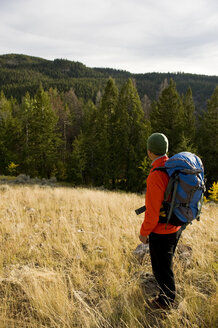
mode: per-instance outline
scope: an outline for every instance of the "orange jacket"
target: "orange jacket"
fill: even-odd
[[[165,154],[164,156],[158,158],[152,163],[152,167],[148,176],[147,181],[146,200],[145,202],[146,208],[144,220],[141,227],[140,234],[143,236],[147,236],[152,232],[160,234],[167,234],[174,233],[180,229],[180,227],[168,224],[166,229],[166,223],[158,223],[159,219],[160,211],[161,206],[164,199],[164,195],[169,179],[168,175],[164,172],[160,171],[153,171],[153,169],[159,167],[163,167],[168,158]]]

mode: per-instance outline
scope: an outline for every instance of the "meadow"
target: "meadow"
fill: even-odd
[[[217,315],[218,311],[217,284],[218,269],[217,256],[218,244],[216,219],[218,208],[215,203],[206,203],[203,208],[200,222],[195,222],[184,230],[175,256],[174,265],[178,294],[176,302],[177,306],[165,312],[158,310],[151,310],[146,301],[154,291],[146,289],[146,275],[152,275],[149,253],[139,260],[133,252],[140,243],[138,237],[143,215],[136,216],[134,210],[144,204],[144,195],[77,188],[38,186],[24,186],[0,185],[0,328],[70,328],[74,327],[89,328],[123,328],[158,327],[163,328],[198,327],[213,328],[218,327]]]

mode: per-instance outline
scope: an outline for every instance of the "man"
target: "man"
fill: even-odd
[[[170,225],[172,224],[158,223],[164,195],[169,179],[168,175],[165,172],[153,169],[159,167],[163,167],[168,158],[166,154],[168,150],[168,139],[164,134],[158,133],[154,133],[147,139],[147,152],[149,157],[152,161],[152,167],[147,179],[146,202],[145,201],[146,208],[144,220],[141,226],[139,240],[145,244],[149,242],[150,255],[153,273],[158,283],[160,290],[159,296],[149,302],[150,306],[154,308],[166,308],[173,304],[176,290],[172,265],[173,265],[173,256],[182,231],[181,227]]]

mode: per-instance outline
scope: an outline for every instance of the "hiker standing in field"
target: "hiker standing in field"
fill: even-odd
[[[166,154],[168,150],[168,139],[164,134],[158,133],[154,133],[147,139],[147,152],[149,157],[152,161],[152,167],[147,179],[146,202],[146,208],[144,220],[141,227],[139,239],[144,244],[149,243],[150,254],[153,273],[158,283],[160,290],[159,296],[149,301],[149,305],[153,308],[166,308],[173,304],[176,292],[173,269],[173,256],[182,230],[180,226],[175,226],[171,224],[158,223],[165,191],[169,180],[169,176],[165,172],[153,169],[160,167],[163,167],[168,158]]]

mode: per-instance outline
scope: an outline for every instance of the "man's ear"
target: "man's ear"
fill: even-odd
[[[152,160],[153,161],[157,156],[149,150],[147,150],[148,158],[149,156],[150,160]]]
[[[150,158],[150,157],[152,153],[150,150],[147,150],[147,154],[149,158]]]

